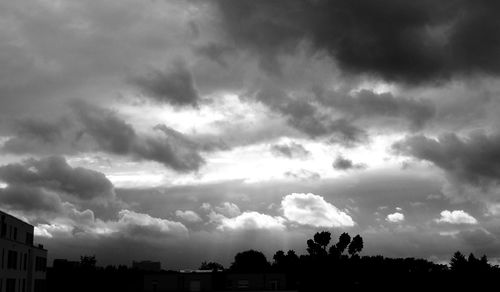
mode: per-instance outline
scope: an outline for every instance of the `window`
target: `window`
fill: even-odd
[[[37,256],[35,260],[35,271],[45,271],[46,269],[46,258],[39,257]]]
[[[16,279],[7,279],[6,282],[6,292],[16,292]]]
[[[189,282],[189,291],[192,292],[197,292],[201,291],[201,282],[198,280],[193,280]]]
[[[271,280],[270,283],[270,290],[274,291],[277,290],[278,290],[279,286],[279,281],[277,280]]]
[[[237,288],[240,289],[248,289],[249,287],[249,281],[247,280],[238,280],[237,283]]]
[[[17,240],[17,229],[18,228],[14,227],[13,239],[16,240]]]
[[[17,252],[15,251],[8,251],[7,265],[7,269],[16,269],[17,267]]]
[[[24,257],[23,268],[26,272],[27,268],[27,255],[25,252]]]
[[[5,237],[7,229],[7,227],[5,223],[5,215],[3,215],[1,216],[0,225],[0,237]]]
[[[33,234],[28,232],[27,234],[26,232],[26,244],[29,245],[33,245],[33,236],[34,238]]]
[[[34,292],[45,292],[46,290],[46,285],[45,280],[40,279],[36,279],[34,282]]]

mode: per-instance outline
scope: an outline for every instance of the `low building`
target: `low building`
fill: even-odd
[[[239,273],[223,272],[201,271],[183,271],[179,272],[171,272],[151,273],[144,275],[143,292],[201,292],[234,291],[296,291],[288,288],[286,276],[284,273]]]
[[[45,291],[46,268],[47,260],[47,250],[41,245],[34,245],[34,226],[31,225],[17,218],[0,210],[0,292],[41,292]]]
[[[225,289],[228,291],[282,291],[287,288],[286,275],[282,273],[229,273],[226,277],[226,285]]]
[[[139,262],[133,261],[132,264],[132,268],[139,270],[144,271],[156,272],[161,271],[161,264],[160,262],[148,261],[137,261]]]
[[[65,259],[54,259],[53,262],[53,266],[52,264],[53,269],[60,270],[73,270],[80,267],[80,262],[76,261],[72,261]]]

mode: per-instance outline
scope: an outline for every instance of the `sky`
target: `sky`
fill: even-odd
[[[228,267],[236,252],[252,248],[263,251],[270,260],[275,251],[293,249],[299,254],[305,253],[306,242],[316,231],[329,230],[335,239],[343,232],[362,235],[365,243],[362,254],[395,257],[418,257],[445,263],[457,249],[500,260],[500,35],[499,2],[491,0],[382,0],[378,1],[316,0],[20,0],[0,2],[0,209],[35,225],[35,240],[48,248],[50,258],[78,259],[80,255],[95,255],[99,264],[129,264],[134,260],[158,260],[168,269],[195,268],[203,261],[217,261]]]

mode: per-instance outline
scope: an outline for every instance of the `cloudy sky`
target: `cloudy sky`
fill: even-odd
[[[382,0],[378,1],[310,0],[20,0],[0,2],[0,208],[35,225],[36,240],[48,248],[50,258],[77,258],[83,254],[96,254],[99,264],[129,264],[132,260],[159,259],[165,268],[195,268],[204,259],[229,265],[235,252],[254,247],[270,256],[280,248],[305,253],[305,241],[319,230],[330,230],[336,239],[342,232],[361,235],[365,241],[364,254],[448,260],[454,251],[485,253],[491,258],[500,258],[500,36],[499,1],[490,0]]]

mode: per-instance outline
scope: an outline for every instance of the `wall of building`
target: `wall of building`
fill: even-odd
[[[44,287],[47,253],[45,249],[33,245],[34,227],[4,212],[0,211],[0,292],[42,292]]]

